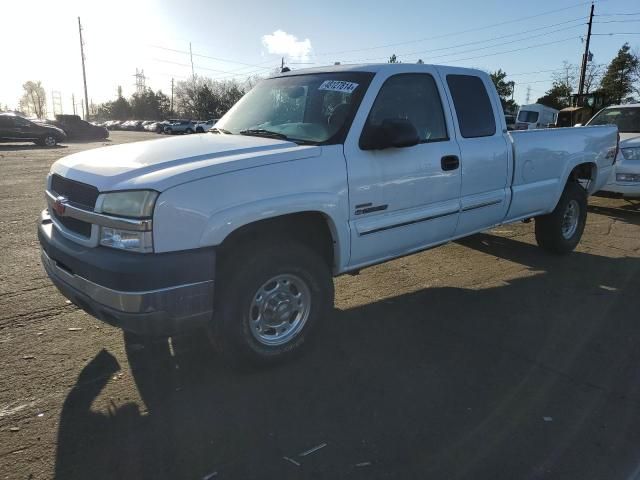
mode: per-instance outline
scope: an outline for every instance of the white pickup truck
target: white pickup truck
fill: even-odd
[[[616,126],[534,130],[508,133],[500,101],[488,75],[478,70],[428,65],[388,64],[320,68],[285,73],[263,81],[242,98],[208,134],[154,140],[96,149],[68,156],[53,164],[46,185],[47,210],[42,213],[39,229],[43,266],[63,295],[95,317],[134,333],[172,335],[190,328],[206,327],[215,346],[231,360],[266,363],[284,359],[301,350],[334,303],[333,277],[428,248],[502,224],[534,218],[537,243],[551,252],[567,253],[577,245],[585,227],[587,195],[600,189],[609,176],[619,146]]]

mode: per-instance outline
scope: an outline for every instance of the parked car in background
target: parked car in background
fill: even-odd
[[[164,128],[165,133],[170,134],[190,134],[195,133],[196,129],[195,123],[191,120],[178,120],[177,122],[171,123]]]
[[[104,127],[95,125],[82,119],[77,115],[56,115],[55,120],[46,120],[46,122],[63,130],[67,136],[67,140],[99,140],[109,138],[109,131]]]
[[[28,142],[33,142],[40,146],[53,147],[66,140],[66,135],[63,130],[55,126],[49,124],[38,122],[34,122],[14,114],[4,113],[0,115],[0,142],[9,142],[13,141]]]
[[[180,122],[180,119],[169,119],[157,123],[156,128],[156,133],[161,134],[165,133],[165,128],[171,124]]]
[[[620,145],[613,171],[602,191],[628,197],[640,197],[640,103],[633,104],[609,106],[596,114],[592,119],[587,122],[586,126],[601,125],[617,125],[620,137]]]
[[[149,122],[145,122],[144,129],[145,131],[154,132],[156,131],[157,127],[157,126],[159,122],[153,121]]]
[[[518,112],[515,128],[517,130],[526,130],[531,129],[546,128],[551,124],[555,124],[558,110],[546,106],[541,104],[522,105]]]
[[[217,123],[218,119],[209,119],[211,120],[203,121],[199,121],[195,123],[195,132],[197,133],[201,133],[208,132],[210,128],[211,128]]]
[[[117,130],[121,122],[122,121],[116,120],[109,120],[104,123],[103,126],[109,130]]]

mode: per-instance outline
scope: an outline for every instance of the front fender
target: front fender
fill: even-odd
[[[210,216],[200,238],[199,247],[219,245],[235,230],[255,222],[290,214],[308,212],[320,212],[325,218],[335,243],[334,250],[336,268],[340,270],[341,266],[345,265],[349,258],[349,243],[348,220],[345,216],[346,211],[341,205],[341,199],[336,195],[329,193],[318,192],[311,193],[287,195],[273,198],[265,199],[231,207],[217,212]]]

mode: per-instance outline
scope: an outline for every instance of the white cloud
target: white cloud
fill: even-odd
[[[312,50],[311,41],[308,39],[300,40],[295,36],[279,29],[270,34],[264,35],[262,38],[262,42],[270,54],[283,55],[293,59],[303,60],[307,60]]]

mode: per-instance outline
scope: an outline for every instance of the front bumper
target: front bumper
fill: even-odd
[[[125,330],[144,335],[172,335],[205,325],[211,319],[213,308],[215,253],[212,249],[206,249],[160,254],[140,254],[120,251],[103,247],[90,248],[75,243],[62,236],[54,227],[47,215],[43,214],[38,230],[38,234],[42,249],[42,262],[45,270],[52,281],[65,297],[94,317]]]

